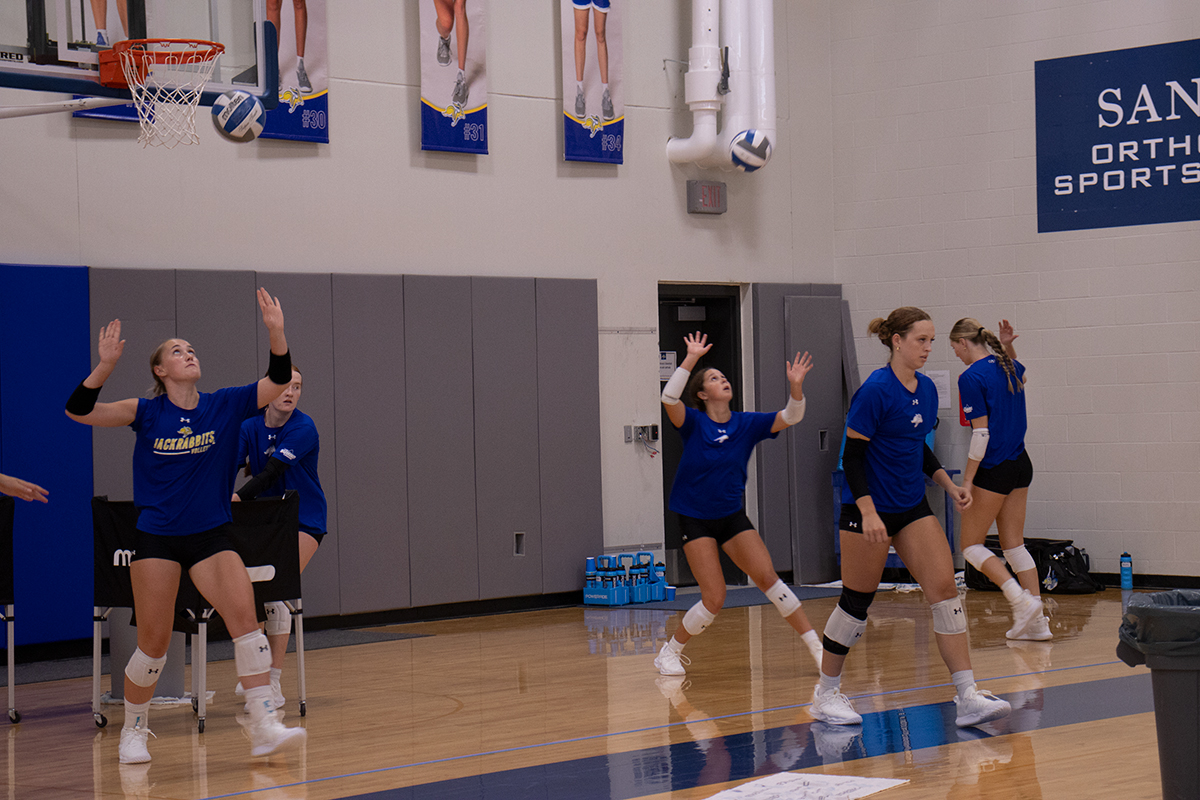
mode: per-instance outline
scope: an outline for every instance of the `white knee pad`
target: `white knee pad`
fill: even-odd
[[[848,649],[854,645],[861,637],[867,626],[866,618],[861,620],[854,617],[847,612],[839,605],[835,607],[826,623],[823,633],[824,637],[843,646]]]
[[[982,571],[984,563],[990,558],[996,557],[987,547],[981,544],[974,544],[963,549],[963,553],[964,559],[976,569]]]
[[[264,603],[267,618],[265,624],[265,631],[268,636],[275,635],[288,635],[291,630],[291,614],[286,604],[282,600]]]
[[[779,578],[765,593],[770,601],[774,604],[782,617],[787,618],[801,607],[801,602],[790,588]]]
[[[239,677],[263,674],[269,672],[271,665],[271,654],[269,642],[264,634],[260,631],[255,631],[233,639],[236,671]]]
[[[1015,574],[1036,568],[1036,563],[1026,548],[1024,543],[1015,548],[1003,550],[1004,557],[1010,567]]]
[[[158,658],[152,658],[148,656],[138,647],[134,652],[126,666],[125,673],[134,684],[143,687],[153,686],[159,680],[161,671],[167,659],[165,655]]]
[[[958,597],[938,602],[931,605],[931,610],[933,618],[933,625],[935,633],[946,635],[964,634],[967,630],[967,624],[964,610]]]
[[[682,624],[684,628],[690,635],[694,636],[699,634],[705,630],[715,619],[715,614],[711,613],[701,602],[698,602],[685,613]]]

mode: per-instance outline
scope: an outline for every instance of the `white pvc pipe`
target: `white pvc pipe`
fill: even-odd
[[[777,146],[777,119],[774,40],[774,0],[750,0],[750,29],[752,33],[751,50],[754,60],[752,67],[752,127],[765,132],[772,146]]]
[[[737,134],[751,127],[752,114],[751,103],[751,38],[748,0],[725,0],[721,10],[721,24],[723,44],[728,50],[729,89],[722,117],[722,125],[710,157],[701,165],[718,167],[724,170],[733,170],[733,165],[729,152],[730,143]]]
[[[667,156],[673,162],[680,163],[695,162],[708,157],[712,151],[717,137],[716,115],[724,100],[717,88],[721,77],[719,33],[720,29],[720,0],[693,0],[692,46],[688,49],[689,67],[684,79],[685,100],[693,114],[693,134],[687,138],[671,138],[667,144]]]
[[[67,111],[71,112],[101,107],[131,104],[131,99],[100,98],[93,97],[22,106],[0,107],[0,119],[62,112]]]

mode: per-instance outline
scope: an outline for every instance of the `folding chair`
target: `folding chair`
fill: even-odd
[[[233,504],[233,522],[230,532],[232,543],[246,565],[254,587],[260,620],[265,617],[261,604],[268,601],[284,601],[295,616],[301,716],[306,715],[302,612],[298,544],[298,495],[290,491],[285,497]],[[95,579],[93,657],[93,715],[97,727],[104,727],[108,722],[100,710],[101,626],[113,607],[133,607],[133,596],[128,567],[134,548],[137,511],[131,502],[97,497],[92,499],[95,535],[94,575]],[[206,712],[207,627],[214,610],[197,591],[185,572],[182,576],[177,597],[174,628],[193,635],[192,669],[193,691],[192,705],[197,717],[199,733],[204,731]]]
[[[14,724],[20,722],[21,718],[15,707],[15,660],[14,599],[13,536],[15,503],[12,497],[0,496],[0,608],[2,612],[0,616],[6,623],[7,661],[7,695],[9,720]]]

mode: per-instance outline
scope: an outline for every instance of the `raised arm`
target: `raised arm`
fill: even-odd
[[[121,427],[131,424],[136,417],[138,400],[134,398],[108,403],[97,403],[102,386],[112,373],[123,352],[125,341],[120,338],[121,324],[119,320],[114,320],[99,331],[99,348],[100,362],[92,372],[73,392],[66,405],[66,414],[71,419],[84,424],[102,427]]]
[[[771,432],[775,433],[800,422],[804,415],[806,402],[803,392],[803,382],[806,375],[813,368],[813,359],[807,351],[802,355],[797,353],[794,360],[786,365],[787,376],[790,386],[790,393],[789,400],[784,409],[777,413]]]
[[[43,488],[30,482],[10,476],[0,474],[0,493],[28,501],[36,500],[44,503],[48,503],[48,492]]]
[[[1006,319],[1002,319],[998,327],[997,336],[1003,347],[1007,356],[1013,360],[1017,359],[1013,342],[1019,335],[1015,333],[1012,324]]]
[[[263,288],[258,288],[257,295],[263,321],[269,332],[270,340],[270,353],[268,375],[258,381],[258,407],[263,408],[281,394],[290,383],[292,374],[290,354],[284,332],[284,316],[278,299],[273,297]]]
[[[707,335],[698,331],[686,336],[687,355],[668,381],[663,390],[661,398],[669,419],[676,428],[682,427],[686,419],[686,408],[680,401],[692,371],[701,357],[711,349],[712,345],[707,343]]]

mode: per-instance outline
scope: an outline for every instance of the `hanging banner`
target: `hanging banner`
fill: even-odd
[[[420,28],[422,149],[482,154],[488,153],[486,124],[488,89],[486,70],[486,0],[421,0],[419,12]]]
[[[267,3],[268,20],[275,24],[279,40],[279,105],[269,111],[261,138],[309,141],[328,143],[328,73],[326,19],[326,0],[293,0],[287,3]]]
[[[564,96],[564,160],[623,164],[623,99],[621,15],[623,0],[562,0],[562,60]]]
[[[1200,39],[1035,62],[1038,232],[1048,232],[1200,220],[1200,78],[1196,78],[1200,54]]]

